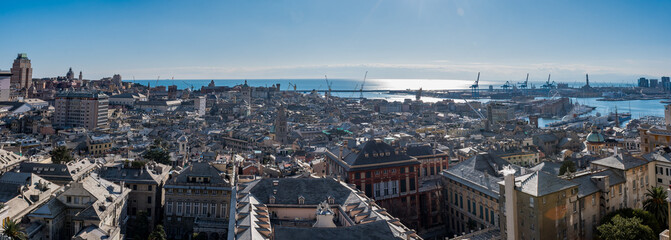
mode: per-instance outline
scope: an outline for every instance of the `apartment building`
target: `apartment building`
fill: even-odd
[[[54,126],[62,129],[66,128],[83,127],[89,130],[94,130],[97,128],[103,128],[108,126],[108,107],[109,103],[108,96],[101,92],[75,92],[67,91],[56,94],[55,100]]]
[[[356,141],[345,140],[341,145],[326,149],[325,158],[328,165],[328,175],[345,181],[352,184],[382,205],[390,209],[399,210],[396,214],[413,228],[418,228],[420,224],[419,217],[419,172],[420,162],[415,158],[408,155],[403,148],[391,146],[380,139],[371,139],[358,145]]]
[[[218,236],[212,239],[218,239],[222,236],[226,236],[228,226],[230,202],[231,198],[231,183],[226,177],[225,172],[220,170],[212,164],[204,162],[195,162],[179,172],[174,173],[170,179],[164,184],[165,202],[163,222],[168,238],[173,239],[189,239],[194,233],[199,234],[204,234],[210,236]]]
[[[141,164],[134,164],[128,161],[126,162],[116,162],[105,165],[100,171],[100,177],[109,181],[122,185],[126,188],[132,190],[128,196],[128,205],[127,209],[129,218],[136,218],[141,212],[145,213],[149,221],[149,226],[146,226],[151,230],[156,224],[161,223],[161,218],[164,195],[163,187],[168,178],[171,167],[166,165],[152,162]]]

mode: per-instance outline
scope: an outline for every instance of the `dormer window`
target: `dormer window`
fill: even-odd
[[[365,157],[369,157],[369,154],[367,153],[364,154]]]
[[[276,199],[275,200],[275,196],[270,196],[269,198],[269,202],[270,204],[274,204]]]
[[[391,153],[390,152],[386,152],[386,156],[390,156]]]
[[[305,200],[306,199],[302,196],[299,196],[298,199],[298,203],[299,205],[303,205]]]
[[[328,204],[334,204],[334,198],[332,196],[328,196],[327,200]]]

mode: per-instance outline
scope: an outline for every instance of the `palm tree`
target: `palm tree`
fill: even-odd
[[[5,235],[13,240],[23,240],[27,239],[27,237],[22,228],[15,220],[9,220],[5,221],[4,229],[4,233]]]
[[[656,218],[658,222],[662,223],[667,226],[667,221],[668,207],[666,199],[667,195],[666,191],[661,187],[654,187],[649,189],[648,189],[645,195],[648,198],[643,203],[644,209],[652,214]]]

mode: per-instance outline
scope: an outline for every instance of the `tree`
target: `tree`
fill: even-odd
[[[643,224],[651,228],[655,234],[661,233],[664,230],[654,216],[654,215],[642,209],[623,208],[607,214],[601,219],[601,224],[610,223],[614,217],[618,215],[624,218],[631,218],[635,217],[641,219]]]
[[[148,239],[151,240],[166,240],[167,238],[165,231],[162,225],[157,225],[154,231],[149,235]]]
[[[50,153],[52,161],[52,162],[58,164],[65,163],[69,162],[73,160],[72,153],[71,154],[72,151],[65,146],[61,146],[54,148]]]
[[[155,139],[154,144],[143,154],[143,158],[159,163],[171,165],[169,152],[165,150],[165,147],[163,142],[159,139]]]
[[[600,239],[607,240],[653,240],[657,238],[655,234],[650,227],[642,224],[643,221],[639,218],[635,217],[629,218],[625,218],[619,215],[612,218],[612,221],[601,225],[597,227],[598,235]]]
[[[11,220],[6,221],[4,225],[4,234],[8,237],[13,240],[23,240],[27,239],[27,236],[23,231],[22,227],[14,220],[9,219]]]
[[[193,239],[196,240],[207,240],[208,238],[207,234],[205,233],[194,233],[193,235]]]
[[[133,239],[148,239],[150,233],[149,230],[149,221],[146,212],[142,211],[139,211],[139,212],[135,219],[130,222],[132,223],[128,225],[129,227],[127,236],[133,236]]]
[[[667,226],[668,205],[666,201],[667,195],[666,191],[661,187],[653,187],[648,189],[645,195],[647,198],[643,203],[643,208],[654,216],[656,220],[664,226]]]
[[[569,160],[567,160],[563,162],[560,168],[559,175],[563,175],[567,172],[571,172],[571,173],[576,171],[576,167],[574,162]]]

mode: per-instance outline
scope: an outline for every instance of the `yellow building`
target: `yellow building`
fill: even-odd
[[[100,155],[105,153],[112,148],[112,141],[110,137],[108,136],[100,136],[102,137],[95,136],[91,136],[87,138],[87,147],[89,154],[94,155]]]

